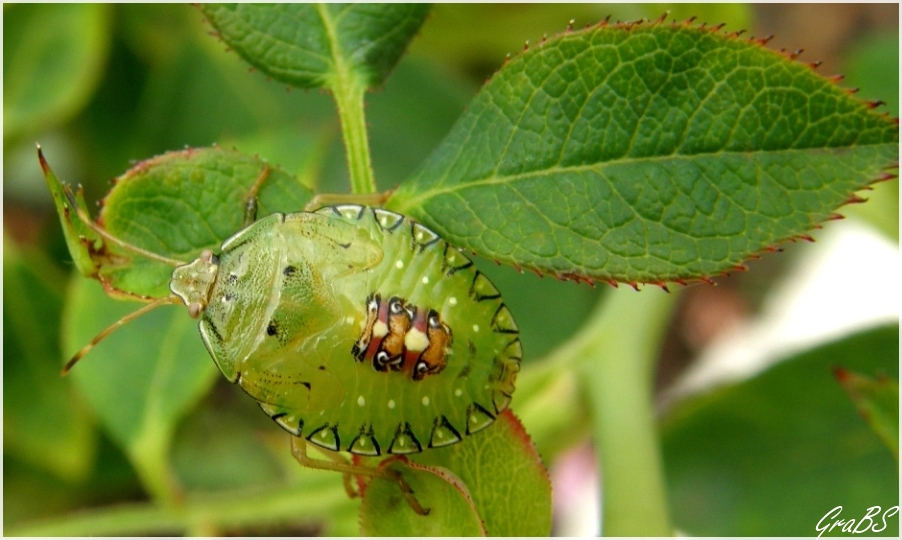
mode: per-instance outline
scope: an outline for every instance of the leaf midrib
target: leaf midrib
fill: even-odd
[[[522,173],[506,175],[493,175],[443,187],[434,187],[422,192],[418,195],[404,200],[392,209],[403,213],[408,209],[418,207],[421,202],[439,195],[453,193],[469,188],[509,184],[554,174],[561,174],[585,172],[600,172],[604,167],[644,163],[650,164],[681,159],[691,162],[695,158],[725,157],[738,155],[748,157],[763,155],[773,155],[849,149],[854,148],[882,147],[892,143],[876,143],[834,147],[821,147],[742,151],[721,150],[691,154],[681,154],[675,153],[659,156],[649,156],[638,158],[623,158],[590,164],[558,167],[533,170]],[[446,176],[436,185],[441,186],[447,180]]]
[[[354,86],[350,68],[345,61],[344,52],[341,47],[341,43],[338,37],[335,25],[336,21],[332,17],[326,5],[322,3],[317,3],[316,6],[317,11],[327,35],[330,54],[334,68],[334,80],[328,81],[327,86],[336,91],[350,86]]]

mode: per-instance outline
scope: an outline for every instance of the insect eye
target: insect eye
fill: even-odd
[[[390,302],[390,310],[392,314],[400,314],[403,308],[401,301],[397,298],[392,298]]]
[[[439,328],[441,325],[437,312],[431,311],[428,317],[428,323],[430,327],[435,329]]]

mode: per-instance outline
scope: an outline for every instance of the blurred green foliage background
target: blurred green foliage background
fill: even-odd
[[[96,425],[83,399],[58,372],[64,354],[59,343],[60,323],[72,267],[35,154],[34,141],[39,141],[60,179],[85,186],[88,201],[102,199],[110,181],[137,161],[174,149],[217,144],[260,156],[328,192],[347,192],[347,177],[339,129],[330,95],[289,90],[253,72],[211,36],[198,11],[185,5],[4,4],[4,368],[4,532],[43,523],[80,509],[147,500],[129,460]],[[861,88],[861,98],[885,100],[891,115],[898,115],[898,6],[823,5],[819,6],[675,5],[437,5],[408,53],[382,89],[368,96],[367,114],[376,180],[386,190],[410,174],[439,142],[486,78],[525,43],[563,30],[572,18],[579,27],[611,15],[613,20],[655,18],[668,8],[675,19],[693,17],[759,36],[777,33],[769,48],[807,49],[802,59],[822,61],[821,74],[846,73],[845,85]],[[336,498],[321,510],[297,508],[297,519],[259,530],[211,531],[199,528],[191,532],[356,534],[354,503],[344,500],[337,476],[300,471],[288,454],[287,438],[238,389],[219,379],[209,394],[180,424],[171,455],[179,480],[188,491],[249,490],[300,483]],[[694,404],[664,419],[664,450],[676,525],[690,534],[803,534],[817,520],[803,514],[791,529],[767,528],[773,486],[782,482],[802,482],[837,469],[815,469],[798,477],[759,474],[767,459],[793,446],[799,429],[777,422],[782,410],[761,409],[758,424],[783,429],[789,438],[762,450],[749,443],[770,435],[739,429],[735,452],[760,456],[761,462],[747,464],[745,476],[727,477],[721,468],[738,454],[718,455],[717,466],[703,467],[689,458],[723,434],[718,416],[746,409],[743,399],[721,394],[727,405]],[[606,290],[542,279],[480,261],[520,322],[527,361],[536,362],[573,335]],[[719,281],[718,289],[685,290],[661,353],[658,384],[663,390],[718,333],[717,325],[697,341],[685,337],[701,324],[686,307],[699,302],[730,317],[750,318],[770,285],[802,250],[790,246],[785,254],[763,258],[745,275]],[[833,405],[813,410],[844,416],[810,444],[829,444],[830,437],[854,435],[867,463],[849,474],[850,490],[898,497],[898,467],[880,448],[841,390],[825,382],[822,398]],[[898,242],[898,181],[880,184],[868,204],[845,209]],[[585,413],[573,395],[577,410],[536,442],[550,466],[561,451],[587,440]],[[871,374],[877,369],[898,380],[898,341],[897,326],[866,342],[878,344],[860,369]],[[839,363],[862,348],[841,346],[821,364]],[[895,472],[895,495],[872,476]],[[752,482],[762,483],[752,494],[732,489]],[[780,394],[772,403],[792,396],[758,380],[768,391]],[[723,504],[710,506],[714,492]]]

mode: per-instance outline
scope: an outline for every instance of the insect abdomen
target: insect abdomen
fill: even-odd
[[[332,407],[313,406],[310,402],[293,407],[262,405],[284,427],[323,447],[368,455],[409,453],[452,443],[489,425],[508,405],[522,356],[517,327],[494,286],[474,268],[471,261],[428,229],[397,214],[383,210],[348,205],[321,209],[317,213],[367,232],[354,242],[370,242],[382,255],[373,268],[350,271],[325,283],[338,309],[329,330],[307,339],[318,341],[319,348],[309,348],[303,362],[320,365],[338,381],[333,394],[342,396],[340,405]]]

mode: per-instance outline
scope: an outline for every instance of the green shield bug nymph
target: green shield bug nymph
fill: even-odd
[[[197,318],[203,342],[224,376],[244,389],[272,419],[292,435],[292,452],[302,465],[398,480],[414,510],[423,512],[398,473],[339,461],[316,460],[306,456],[306,441],[328,450],[371,456],[403,455],[449,445],[490,425],[509,405],[522,355],[517,327],[499,292],[462,252],[419,223],[384,209],[355,205],[328,206],[312,212],[275,214],[253,222],[223,243],[218,255],[207,249],[188,265],[153,254],[120,241],[93,223],[66,193],[81,219],[105,238],[121,247],[175,265],[169,288],[173,294],[153,302],[107,328],[71,359],[64,372],[116,327],[162,304],[185,303],[192,318]]]

